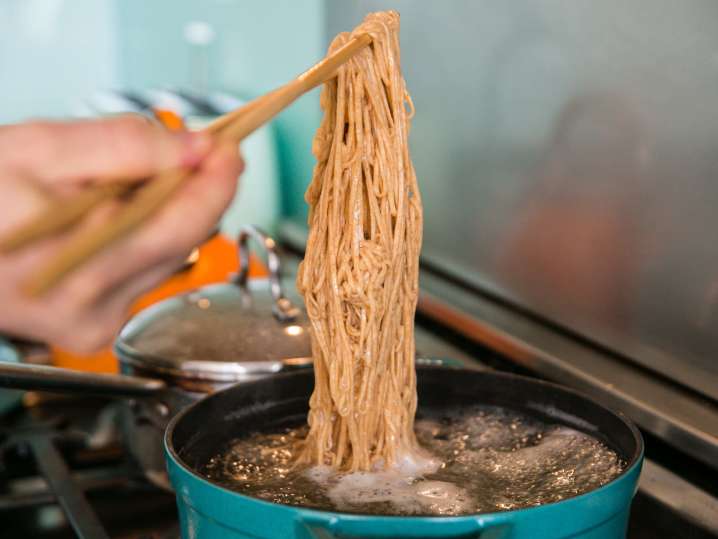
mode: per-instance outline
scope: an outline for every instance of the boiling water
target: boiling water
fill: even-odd
[[[433,460],[405,459],[390,471],[362,472],[340,474],[324,466],[293,468],[294,456],[298,444],[306,434],[306,426],[271,434],[256,434],[234,442],[221,454],[211,459],[202,470],[207,477],[229,488],[251,496],[278,503],[355,513],[405,515],[455,515],[509,510],[553,502],[592,490],[610,481],[622,471],[624,464],[616,453],[594,438],[565,426],[545,424],[520,414],[496,408],[476,407],[417,420],[415,427],[418,439]]]

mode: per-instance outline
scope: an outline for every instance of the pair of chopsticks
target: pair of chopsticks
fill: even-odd
[[[71,199],[51,202],[44,212],[0,240],[0,254],[13,252],[39,240],[66,230],[79,222],[90,212],[104,203],[134,191],[132,199],[109,221],[96,228],[82,230],[71,237],[61,251],[28,280],[24,289],[30,296],[41,296],[50,290],[69,274],[97,253],[128,234],[153,215],[174,192],[191,176],[191,170],[180,168],[165,171],[139,185],[135,182],[122,182],[106,183],[90,186]],[[219,142],[236,144],[272,118],[303,94],[331,78],[339,67],[372,41],[368,34],[362,34],[351,39],[342,47],[290,82],[217,119],[205,129]]]

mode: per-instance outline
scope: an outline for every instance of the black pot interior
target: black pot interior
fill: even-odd
[[[625,419],[582,395],[556,385],[516,375],[431,367],[417,368],[419,403],[419,414],[440,412],[446,409],[480,404],[508,408],[549,423],[565,425],[598,438],[621,456],[629,467],[642,453],[642,442],[638,430]],[[313,372],[299,372],[274,376],[266,379],[236,386],[213,395],[193,405],[174,419],[167,433],[170,449],[190,469],[197,470],[233,440],[251,432],[263,431],[268,432],[286,426],[296,426],[304,422],[308,409],[308,401],[313,388]]]

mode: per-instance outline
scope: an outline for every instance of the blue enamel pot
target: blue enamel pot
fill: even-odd
[[[290,424],[298,424],[306,414],[313,385],[313,374],[309,372],[291,373],[228,388],[192,405],[173,419],[165,433],[165,448],[170,479],[175,490],[184,539],[254,538],[277,539],[435,538],[528,539],[568,538],[611,539],[625,537],[631,502],[636,491],[643,458],[643,443],[639,431],[626,417],[609,410],[577,392],[552,384],[521,376],[468,370],[426,367],[417,369],[420,412],[444,407],[481,404],[505,407],[551,423],[563,424],[596,437],[618,452],[627,464],[622,474],[598,489],[558,502],[520,510],[455,517],[418,517],[376,516],[322,511],[271,503],[236,493],[208,480],[196,471],[230,441],[250,432],[267,431]]]
[[[5,413],[20,405],[23,393],[22,391],[0,388],[0,415]],[[16,348],[8,341],[0,337],[0,362],[12,363],[16,364],[21,362],[21,357]]]

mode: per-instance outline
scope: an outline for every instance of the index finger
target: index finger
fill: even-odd
[[[171,132],[136,115],[128,115],[108,119],[67,122],[38,122],[0,127],[0,165],[26,173],[39,180],[51,183],[104,178],[139,178],[151,175],[159,171],[180,166],[194,166],[208,154],[212,146],[212,139],[206,133]]]

